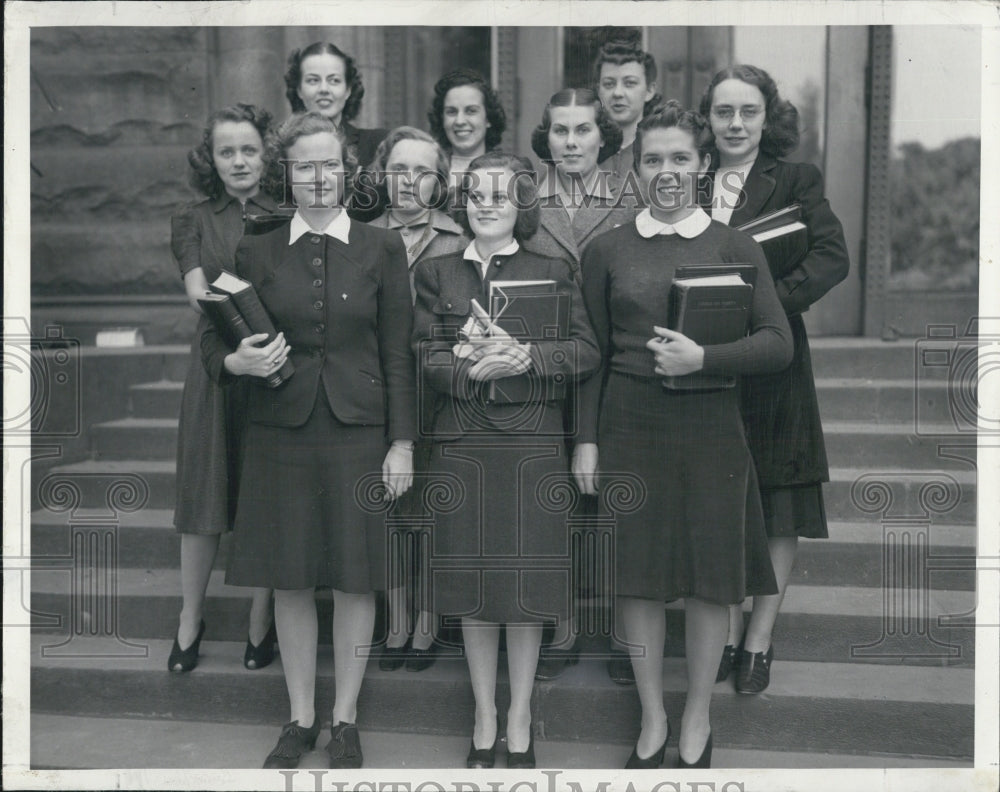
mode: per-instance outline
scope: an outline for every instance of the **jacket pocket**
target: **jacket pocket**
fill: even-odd
[[[460,317],[465,317],[469,315],[470,311],[470,299],[465,297],[451,297],[445,296],[439,298],[432,307],[434,313],[440,315]]]

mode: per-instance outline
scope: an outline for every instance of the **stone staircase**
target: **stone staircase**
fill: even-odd
[[[914,342],[885,343],[856,339],[814,340],[813,356],[832,472],[825,493],[831,524],[829,541],[804,541],[774,637],[772,686],[760,696],[739,696],[728,682],[718,685],[712,705],[717,766],[750,766],[757,755],[774,767],[971,766],[973,757],[976,458],[975,436],[955,418],[954,391],[941,367],[922,369]],[[57,729],[58,716],[107,719],[109,730],[165,729],[167,723],[230,724],[236,730],[273,726],[242,766],[257,767],[288,711],[280,661],[259,672],[246,672],[240,663],[249,607],[245,591],[223,585],[226,539],[210,585],[201,662],[191,675],[173,676],[164,670],[179,611],[179,540],[172,527],[176,422],[187,350],[175,347],[143,352],[163,356],[159,380],[107,383],[127,390],[127,414],[90,426],[90,457],[52,468],[34,481],[31,687],[33,767],[137,767],[132,747],[82,752],[75,759],[54,749],[44,729]],[[635,689],[613,685],[599,657],[607,642],[597,637],[583,637],[584,660],[555,681],[535,684],[534,721],[541,767],[546,743],[582,748],[558,754],[567,767],[621,767],[636,736],[639,710]],[[472,696],[464,659],[443,658],[422,674],[382,672],[371,662],[359,706],[362,731],[396,734],[387,744],[440,737],[456,748],[440,752],[438,767],[461,767],[472,726]],[[685,686],[682,607],[667,605],[665,695],[669,717],[679,723]],[[329,643],[330,596],[319,592],[321,639],[317,700],[333,701],[333,669]],[[193,752],[190,766],[227,766],[208,744]],[[152,747],[139,766],[184,766]],[[397,767],[388,753],[371,766]]]

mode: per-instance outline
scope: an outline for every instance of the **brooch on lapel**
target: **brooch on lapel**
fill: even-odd
[[[342,293],[341,298],[342,296],[342,300],[346,301],[348,299],[348,295],[346,293]]]

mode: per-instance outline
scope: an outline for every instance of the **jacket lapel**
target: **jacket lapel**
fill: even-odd
[[[776,181],[771,172],[776,166],[776,159],[765,155],[759,155],[747,176],[743,189],[743,193],[746,198],[745,203],[734,210],[729,225],[735,227],[740,225],[758,216],[762,208],[770,198],[775,188]]]

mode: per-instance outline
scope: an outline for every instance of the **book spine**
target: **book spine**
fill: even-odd
[[[232,299],[252,334],[267,333],[264,345],[271,343],[277,335],[276,329],[253,288],[248,288],[231,295]],[[273,388],[280,385],[293,374],[295,370],[291,360],[286,360],[285,364],[275,373],[266,378],[268,385]]]

